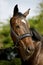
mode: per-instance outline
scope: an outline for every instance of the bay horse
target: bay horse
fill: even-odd
[[[39,39],[37,40],[32,39],[32,36],[34,33],[32,34],[32,32],[31,32],[32,29],[30,29],[30,24],[27,23],[26,16],[29,14],[30,9],[29,9],[23,15],[21,12],[19,12],[18,5],[15,5],[15,7],[14,6],[13,17],[10,19],[11,37],[13,41],[16,49],[17,48],[19,56],[20,56],[22,63],[22,65],[26,65],[27,64],[27,65],[39,65],[39,56],[40,56],[40,50],[41,50],[41,41]],[[34,37],[34,36],[33,36]],[[40,37],[40,36],[39,37]],[[41,38],[40,39],[41,39]]]

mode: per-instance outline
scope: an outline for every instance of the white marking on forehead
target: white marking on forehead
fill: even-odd
[[[26,24],[26,22],[23,18],[21,21]]]

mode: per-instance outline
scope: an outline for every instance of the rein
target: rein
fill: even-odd
[[[32,35],[32,33],[29,33],[23,34],[19,36],[16,34],[10,24],[10,28],[12,32],[16,39],[15,44],[17,47],[17,43],[24,38],[29,37],[33,36]]]

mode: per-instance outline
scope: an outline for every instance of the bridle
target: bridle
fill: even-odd
[[[32,33],[26,33],[19,36],[16,34],[11,25],[10,26],[11,31],[16,39],[15,43],[14,41],[16,47],[18,42],[19,44],[19,41],[23,39],[24,38],[28,37],[32,37]]]

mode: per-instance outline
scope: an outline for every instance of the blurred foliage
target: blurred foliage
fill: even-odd
[[[3,43],[4,44],[3,48],[12,46],[13,45],[13,41],[11,40],[10,33],[10,27],[9,23],[7,24],[2,26],[2,30],[0,30],[0,43]]]
[[[35,16],[28,20],[29,22],[31,27],[33,27],[38,30],[39,33],[43,35],[43,2],[41,3],[39,3],[39,8],[40,10],[39,15]]]
[[[6,61],[4,60],[0,61],[0,65],[21,65],[21,60],[18,58],[16,58],[11,61]]]
[[[8,24],[5,24],[4,26],[4,24],[1,26],[0,27],[0,44],[3,44],[3,47],[2,48],[12,47],[13,43],[13,42],[10,36],[10,26],[9,21],[8,19]],[[28,20],[28,22],[29,22],[31,27],[33,27],[39,31],[37,32],[41,32],[39,33],[43,35],[43,2],[39,4],[39,8],[40,10],[39,15],[35,16]],[[0,65],[21,65],[21,63],[20,59],[15,58],[14,60],[13,58],[13,60],[9,62],[10,61],[0,61]],[[0,23],[0,26],[2,24],[3,23]]]

